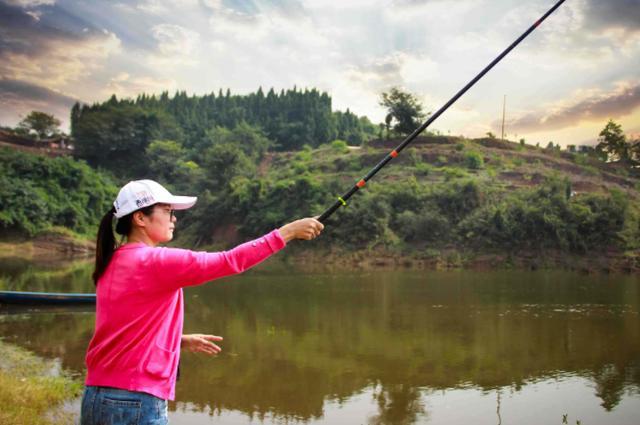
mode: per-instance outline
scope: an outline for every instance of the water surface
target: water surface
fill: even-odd
[[[640,280],[637,276],[589,276],[563,272],[443,272],[419,271],[332,273],[288,272],[262,267],[256,271],[185,290],[185,331],[224,335],[223,353],[214,358],[184,352],[176,401],[169,406],[172,424],[255,424],[262,423],[367,424],[562,424],[564,414],[571,424],[637,424],[640,413]],[[93,331],[94,308],[58,309],[29,309],[0,306],[0,336],[45,356],[59,359],[61,366],[83,376],[83,354]],[[89,265],[73,264],[42,269],[28,263],[16,264],[0,263],[0,284],[7,290],[92,291]]]

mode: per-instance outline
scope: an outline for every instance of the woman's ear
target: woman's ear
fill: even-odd
[[[145,217],[143,213],[141,211],[137,211],[133,213],[132,220],[132,224],[139,227],[145,227],[144,217]]]

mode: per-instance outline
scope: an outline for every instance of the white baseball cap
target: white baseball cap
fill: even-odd
[[[120,218],[145,207],[159,203],[171,205],[171,209],[182,210],[192,207],[197,202],[197,197],[181,196],[174,196],[160,184],[152,180],[138,180],[131,181],[121,188],[114,203],[115,211],[115,217]]]

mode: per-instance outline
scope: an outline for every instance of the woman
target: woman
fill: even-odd
[[[315,239],[325,226],[313,218],[297,220],[252,241],[225,252],[209,253],[156,246],[172,239],[176,221],[173,211],[193,207],[197,197],[174,196],[158,183],[150,180],[131,181],[121,189],[112,209],[103,217],[98,233],[95,270],[93,276],[97,289],[97,299],[95,331],[86,355],[87,373],[86,386],[82,402],[81,423],[85,425],[104,424],[168,424],[167,400],[173,400],[181,347],[208,354],[218,353],[222,349],[214,343],[221,341],[221,337],[210,335],[182,335],[183,315],[183,296],[182,287],[201,284],[220,277],[240,273],[257,264],[283,248],[292,239]],[[116,232],[127,237],[127,242],[117,248],[112,226],[113,216],[117,217]]]

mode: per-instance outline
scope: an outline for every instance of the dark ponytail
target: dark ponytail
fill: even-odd
[[[96,286],[98,281],[101,276],[107,267],[115,249],[116,240],[113,231],[112,224],[115,212],[115,208],[113,206],[103,217],[100,223],[97,238],[96,247],[95,268],[92,277]]]
[[[95,285],[97,285],[99,279],[107,268],[116,248],[116,240],[113,231],[113,220],[115,216],[115,209],[113,206],[103,217],[100,223],[97,237],[95,267],[92,277]],[[118,219],[115,227],[116,232],[124,237],[129,235],[131,231],[133,212]],[[153,212],[154,204],[136,211],[141,211],[144,215],[148,216]]]

